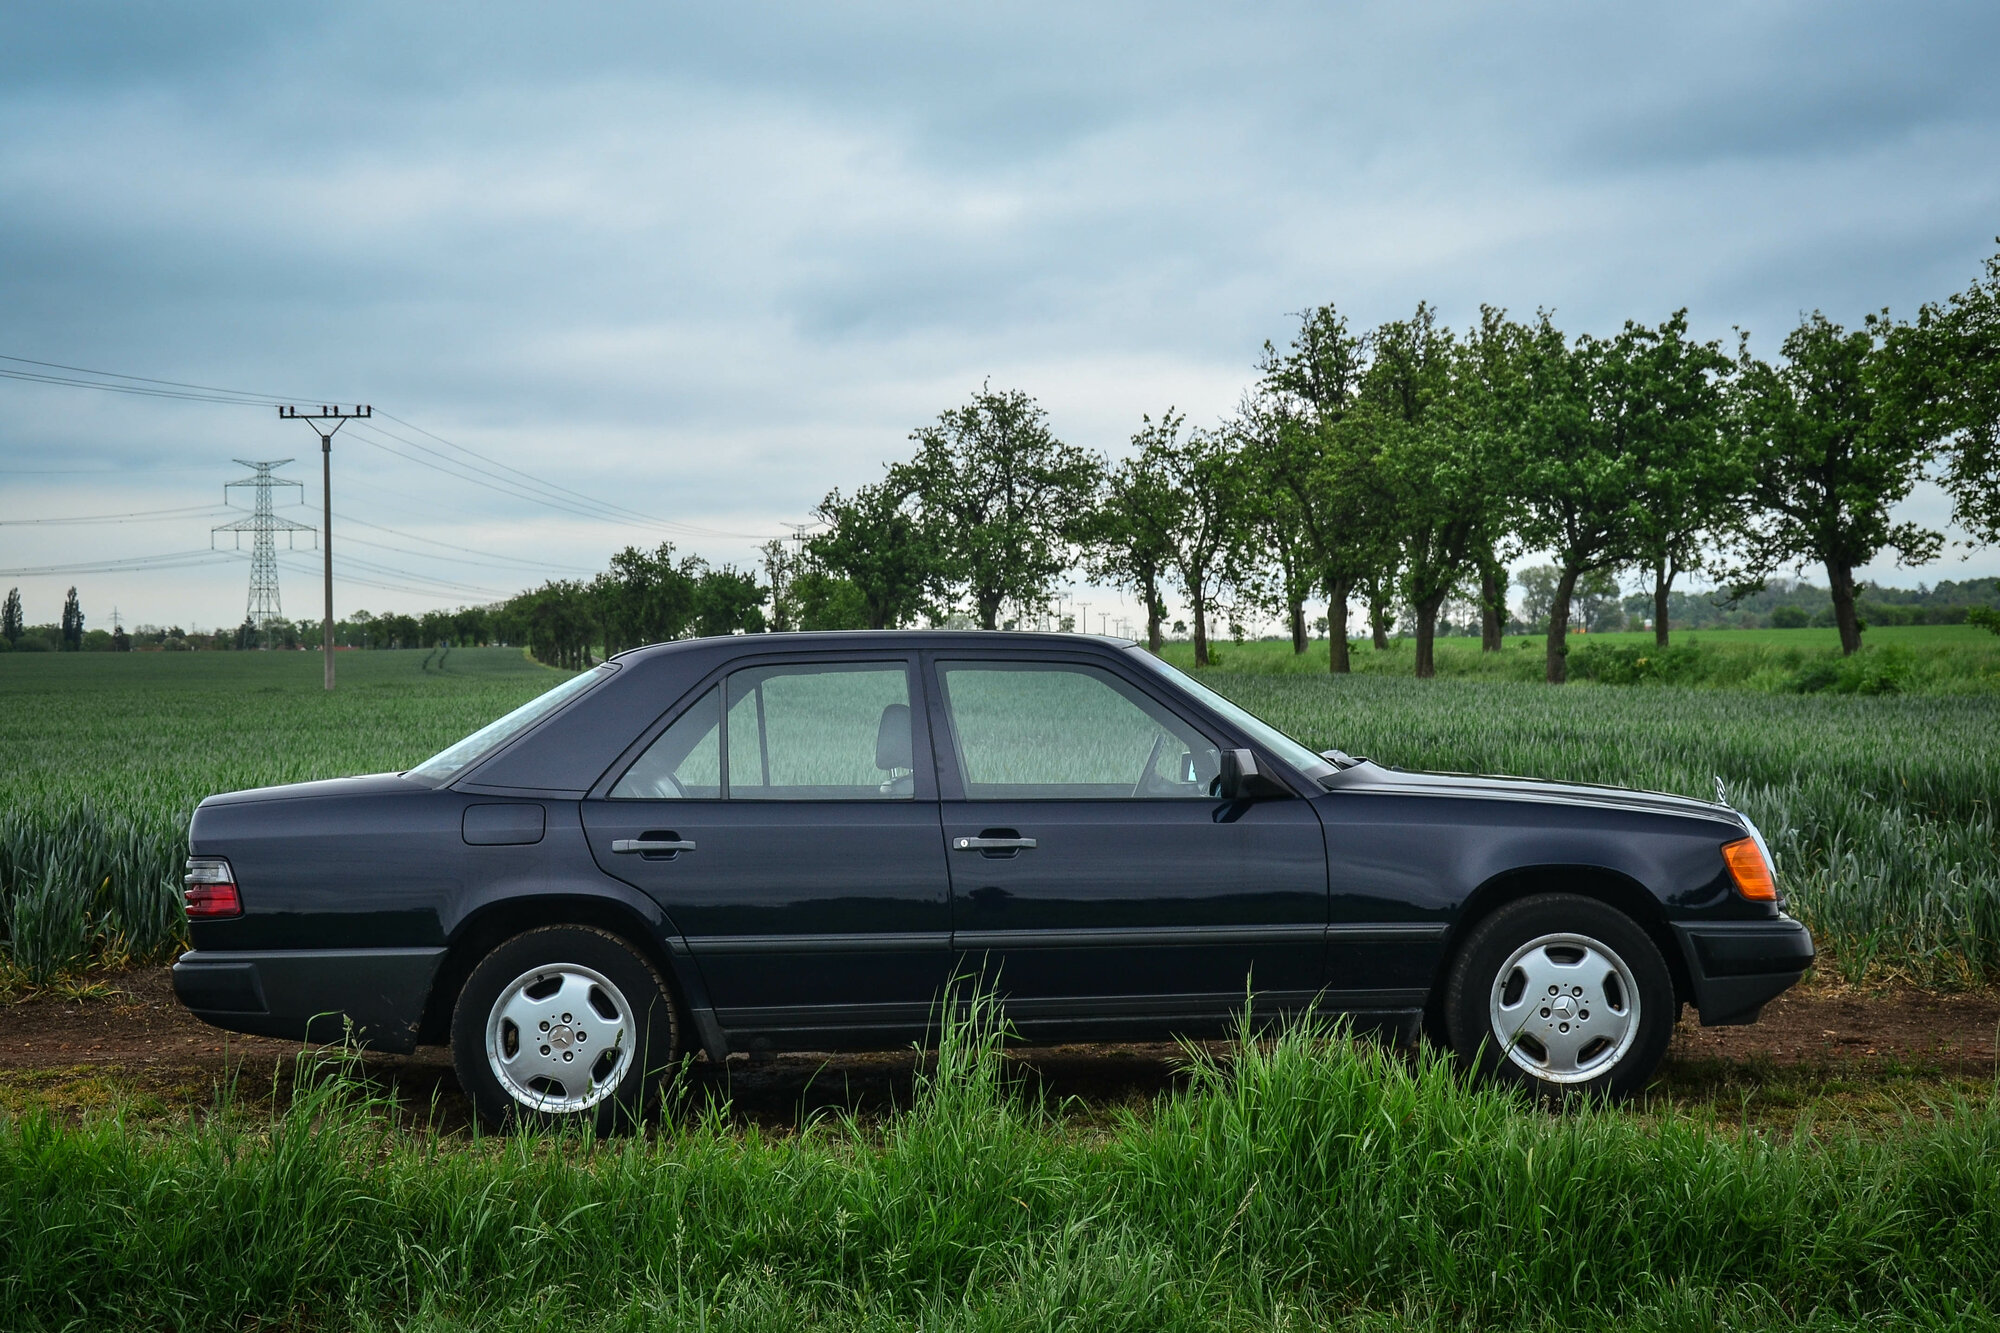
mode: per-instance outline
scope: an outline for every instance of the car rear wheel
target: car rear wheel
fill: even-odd
[[[462,989],[453,1015],[452,1054],[459,1079],[482,1121],[491,1128],[587,1124],[604,1134],[629,1129],[650,1111],[662,1078],[679,1056],[681,1024],[671,994],[654,965],[623,938],[594,927],[563,925],[531,929],[500,944],[475,966]]]
[[[1605,903],[1575,895],[1547,894],[1510,904],[1474,928],[1449,975],[1445,1014],[1450,1045],[1461,1061],[1480,1075],[1558,1100],[1592,1093],[1624,1097],[1644,1086],[1665,1053],[1678,1012],[1671,976],[1657,946],[1637,923]]]

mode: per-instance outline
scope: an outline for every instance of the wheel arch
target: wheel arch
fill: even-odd
[[[1434,1037],[1442,1033],[1442,1005],[1446,979],[1463,946],[1480,923],[1509,904],[1545,894],[1565,893],[1592,899],[1617,910],[1638,924],[1647,934],[1667,964],[1678,1004],[1693,1003],[1694,993],[1689,967],[1658,898],[1629,874],[1607,866],[1584,863],[1561,863],[1514,867],[1491,875],[1468,895],[1448,928],[1431,983],[1424,1018],[1426,1030]]]
[[[556,925],[590,926],[611,932],[640,950],[667,981],[674,999],[691,1024],[696,1042],[707,1048],[706,995],[697,978],[690,977],[669,943],[661,923],[619,899],[602,895],[569,893],[532,893],[495,899],[469,912],[452,933],[445,954],[432,980],[417,1034],[419,1045],[448,1043],[453,1011],[464,984],[480,960],[505,940],[534,927]]]

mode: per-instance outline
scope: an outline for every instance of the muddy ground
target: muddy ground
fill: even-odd
[[[1808,983],[1773,1002],[1754,1026],[1702,1029],[1687,1012],[1648,1102],[1733,1119],[1788,1121],[1807,1109],[1890,1119],[1953,1097],[1986,1096],[2000,1081],[2000,993],[1941,994],[1898,987],[1854,991],[1825,981]],[[295,1043],[225,1033],[199,1022],[173,1001],[166,967],[120,973],[82,997],[37,994],[0,1005],[0,1109],[19,1112],[37,1106],[68,1117],[117,1107],[146,1119],[207,1112],[226,1094],[242,1104],[265,1105],[288,1094],[302,1047]],[[722,1068],[697,1059],[686,1088],[693,1100],[726,1099],[734,1120],[786,1129],[815,1114],[851,1112],[867,1119],[909,1103],[915,1056],[902,1053],[734,1057]],[[1025,1047],[1012,1054],[1029,1080],[1086,1116],[1144,1104],[1182,1082],[1185,1057],[1176,1046],[1161,1044]],[[427,1049],[410,1056],[366,1056],[362,1066],[370,1083],[394,1095],[409,1115],[455,1131],[470,1117],[446,1051]]]

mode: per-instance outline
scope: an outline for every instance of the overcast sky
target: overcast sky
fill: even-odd
[[[1705,337],[1744,327],[1767,356],[1806,309],[1849,323],[1884,305],[1904,314],[1967,285],[2000,232],[2000,9],[1987,5],[1602,6],[830,6],[142,4],[128,1],[0,10],[0,354],[306,401],[372,402],[394,435],[471,463],[417,428],[656,524],[583,517],[415,465],[410,444],[355,428],[335,442],[336,541],[356,536],[336,609],[424,610],[598,568],[617,547],[666,539],[716,560],[749,561],[757,542],[905,452],[908,433],[988,380],[1038,396],[1063,438],[1110,453],[1170,404],[1202,422],[1233,407],[1265,338],[1283,343],[1301,307],[1332,300],[1365,326],[1431,301],[1460,326],[1486,301],[1598,333],[1685,307]],[[205,550],[233,459],[285,458],[318,507],[317,441],[268,407],[126,396],[0,378],[0,570]],[[234,625],[244,614],[245,563],[18,578],[31,622],[52,620],[73,582],[91,619]],[[1888,583],[2000,573],[1990,549],[1919,570],[1869,569]],[[283,574],[286,613],[316,616],[318,583],[302,555]],[[186,513],[81,527],[20,521],[162,509]],[[1946,506],[1925,491],[1908,513],[1941,523]]]

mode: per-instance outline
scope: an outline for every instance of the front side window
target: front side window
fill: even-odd
[[[757,667],[734,672],[673,722],[610,791],[613,799],[725,798],[736,800],[818,799],[825,800],[910,799],[913,795],[913,747],[908,674],[901,662]]]
[[[971,799],[1025,799],[1208,798],[1219,767],[1217,746],[1187,723],[1111,673],[1090,666],[1049,663],[942,662],[938,671],[951,723],[965,794]]]

